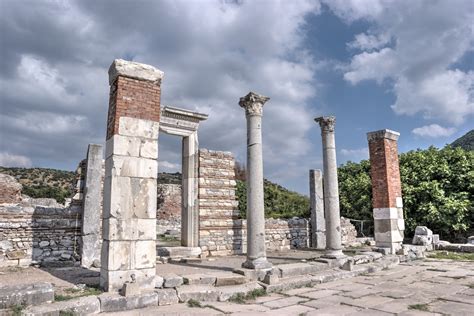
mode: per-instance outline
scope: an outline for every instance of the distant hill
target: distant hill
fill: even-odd
[[[466,150],[474,150],[474,130],[472,130],[470,131],[461,137],[457,139],[453,142],[452,141],[451,146],[456,147],[460,147]]]
[[[16,178],[23,186],[22,193],[34,198],[54,198],[60,203],[64,203],[66,198],[71,197],[76,180],[76,172],[53,169],[43,168],[12,168],[0,167],[0,173],[8,174]]]

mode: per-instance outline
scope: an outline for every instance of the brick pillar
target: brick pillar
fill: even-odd
[[[369,146],[371,169],[372,195],[376,247],[389,248],[390,253],[394,253],[400,248],[403,241],[404,231],[403,207],[397,145],[397,141],[400,133],[386,129],[368,133],[367,135]]]
[[[160,111],[160,86],[163,72],[151,66],[122,60],[115,60],[109,70],[110,97],[107,130],[103,215],[103,241],[101,261],[101,286],[108,291],[116,291],[122,287],[125,282],[135,279],[141,289],[154,289],[156,251],[156,219],[158,156],[158,142]]]

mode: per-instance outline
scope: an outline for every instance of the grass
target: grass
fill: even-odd
[[[97,295],[101,294],[103,292],[99,289],[94,287],[85,287],[84,289],[76,288],[68,288],[63,291],[70,294],[65,295],[61,294],[55,294],[55,301],[65,301],[80,297],[86,296]]]
[[[461,261],[474,261],[474,253],[463,253],[444,251],[437,251],[433,252],[427,254],[428,258],[441,259],[447,259]]]
[[[71,311],[59,311],[59,315],[62,316],[75,316],[75,313]]]
[[[21,315],[23,310],[25,307],[24,305],[18,304],[16,305],[15,305],[11,307],[12,315],[15,316],[19,316]]]
[[[161,241],[166,242],[170,242],[179,241],[179,238],[177,237],[165,235],[158,235],[158,239]]]
[[[193,308],[210,308],[225,314],[225,311],[222,310],[213,306],[208,304],[204,305],[200,304],[202,303],[198,301],[193,299],[191,299],[187,301],[187,306]]]
[[[430,311],[428,305],[429,304],[413,304],[415,305],[410,305],[407,307],[411,310],[416,310],[428,312]]]
[[[235,294],[229,298],[229,301],[232,302],[241,304],[245,304],[247,300],[254,300],[258,297],[265,296],[267,292],[263,289],[254,289],[246,294],[242,293],[239,293]]]

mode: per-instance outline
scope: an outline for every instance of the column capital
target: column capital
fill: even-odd
[[[322,132],[334,132],[336,121],[336,117],[334,116],[321,116],[323,117],[318,117],[314,119],[317,123],[318,122],[321,128]]]
[[[384,130],[381,130],[370,132],[367,133],[367,137],[368,141],[371,141],[379,139],[388,139],[392,140],[397,141],[400,135],[400,133],[392,130],[386,129],[382,129]]]
[[[239,105],[243,108],[245,108],[246,114],[248,116],[249,116],[255,115],[262,116],[263,112],[263,106],[270,98],[253,92],[249,92],[245,97],[240,98]]]
[[[149,81],[159,85],[161,84],[161,81],[164,76],[164,72],[150,65],[135,62],[131,61],[127,61],[122,59],[115,59],[111,65],[108,72],[109,76],[109,85],[113,84],[118,76],[122,76],[145,81]]]

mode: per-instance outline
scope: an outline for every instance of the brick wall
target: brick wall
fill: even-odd
[[[141,119],[159,122],[160,118],[160,96],[161,90],[160,85],[149,81],[140,80],[122,76],[118,76],[114,82],[110,86],[109,110],[108,114],[107,139],[118,133],[119,121],[119,117],[128,117]]]

